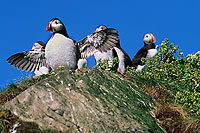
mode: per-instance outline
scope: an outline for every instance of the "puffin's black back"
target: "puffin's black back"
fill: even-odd
[[[146,58],[147,54],[149,49],[154,49],[155,48],[155,44],[153,43],[149,44],[145,44],[144,47],[141,48],[136,54],[133,58],[132,61],[133,66],[142,65],[143,65],[142,61],[141,60],[142,58]]]

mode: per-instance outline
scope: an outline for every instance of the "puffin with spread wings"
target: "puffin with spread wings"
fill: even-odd
[[[97,62],[100,58],[101,60],[101,61],[105,59],[109,59],[109,64],[110,63],[112,67],[113,62],[112,61],[114,57],[117,57],[119,59],[119,63],[116,65],[118,65],[117,67],[117,71],[121,73],[122,74],[126,72],[127,65],[128,66],[132,66],[132,62],[130,58],[126,52],[121,48],[119,40],[117,44],[117,45],[109,50],[105,52],[98,51],[94,53],[95,61]],[[95,31],[94,32],[94,33],[104,30],[109,29],[104,25],[99,25],[101,26],[97,27]]]
[[[13,55],[7,59],[8,63],[10,63],[19,69],[20,69],[32,72],[33,71],[35,72],[40,71],[41,68],[47,68],[48,70],[55,69],[60,66],[64,66],[65,68],[74,69],[78,68],[78,66],[83,66],[85,65],[80,65],[77,63],[87,63],[83,61],[79,61],[85,59],[93,55],[97,50],[101,52],[105,52],[109,50],[117,45],[119,40],[118,35],[118,31],[114,29],[110,28],[93,33],[87,36],[83,39],[77,42],[70,38],[67,33],[66,29],[63,23],[57,18],[53,18],[49,23],[47,26],[46,30],[53,33],[53,34],[49,40],[46,45],[42,42],[40,41],[35,43],[33,47],[30,51],[21,52],[14,55]]]

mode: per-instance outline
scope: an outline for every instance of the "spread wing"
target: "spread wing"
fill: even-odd
[[[100,51],[101,52],[107,52],[105,51],[109,50],[119,44],[118,31],[114,29],[110,28],[104,30],[102,30],[98,32],[94,33],[90,35],[89,35],[82,40],[78,42],[75,43],[79,48],[81,54],[81,58],[87,58],[93,55],[96,50]]]
[[[32,51],[26,51],[19,53],[15,54],[11,56],[7,59],[8,63],[9,63],[15,67],[18,67],[16,68],[32,72],[33,71],[39,70],[40,67],[44,66],[48,67],[48,63],[47,65],[45,56],[44,47],[46,46],[41,46],[38,50],[38,47],[34,49],[34,47],[30,50]]]

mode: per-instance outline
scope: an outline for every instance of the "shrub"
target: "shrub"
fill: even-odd
[[[93,68],[101,69],[102,70],[106,70],[114,72],[117,72],[118,62],[119,64],[119,59],[116,57],[115,56],[111,62],[109,58],[107,59],[102,60],[100,59],[98,60],[96,66]]]
[[[161,44],[159,47],[159,51],[157,55],[153,58],[145,59],[143,57],[142,61],[146,64],[146,68],[143,72],[139,73],[135,72],[135,68],[129,68],[129,70],[127,74],[140,76],[144,78],[150,79],[154,79],[158,80],[165,81],[171,84],[174,84],[178,87],[174,90],[169,90],[172,91],[176,96],[176,102],[182,104],[187,108],[189,112],[193,113],[193,115],[200,117],[200,70],[200,52],[197,52],[184,57],[182,51],[178,49],[178,46],[175,46],[172,42],[171,45],[167,39],[165,39]]]

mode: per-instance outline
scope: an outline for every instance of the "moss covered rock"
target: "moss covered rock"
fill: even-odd
[[[157,124],[153,117],[151,115],[151,111],[154,107],[153,99],[140,90],[134,83],[130,82],[111,72],[104,71],[93,69],[92,70],[86,69],[73,71],[69,70],[65,70],[49,77],[32,86],[10,101],[5,104],[5,108],[10,110],[23,121],[33,122],[38,124],[42,129],[56,129],[64,132],[68,131],[75,132],[147,132],[163,132]]]

